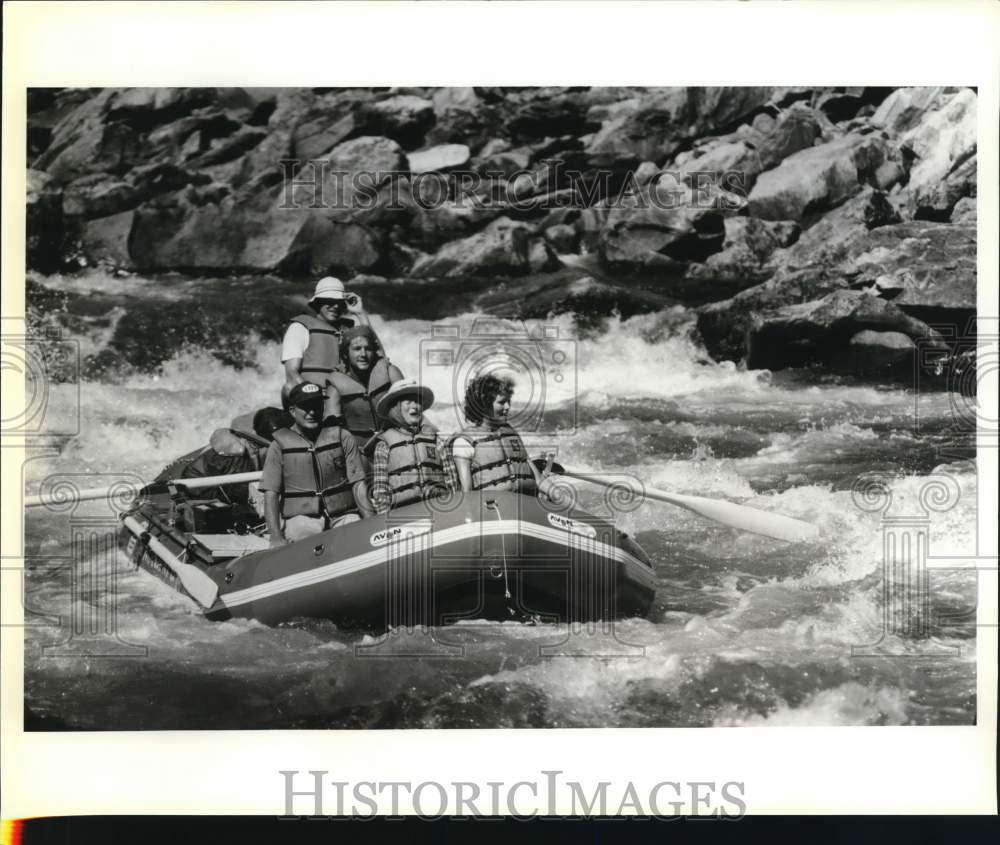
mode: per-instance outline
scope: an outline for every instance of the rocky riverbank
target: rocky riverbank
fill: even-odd
[[[729,88],[41,89],[28,92],[27,267],[42,274],[103,266],[120,273],[268,274],[297,280],[331,272],[370,286],[406,279],[448,296],[458,287],[483,292],[474,304],[491,312],[526,317],[573,310],[583,315],[653,311],[679,301],[697,309],[700,337],[711,356],[760,368],[817,366],[842,372],[913,374],[913,363],[953,353],[969,333],[976,306],[976,92],[966,88]]]

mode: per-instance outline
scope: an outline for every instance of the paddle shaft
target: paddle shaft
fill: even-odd
[[[184,479],[178,479],[159,483],[172,484],[192,490],[208,488],[229,484],[247,483],[259,480],[261,476],[261,471],[248,472],[226,475]],[[113,491],[121,492],[120,485],[79,491],[74,496],[65,498],[73,498],[77,501],[84,501],[105,498]],[[64,498],[59,495],[42,495],[26,496],[24,500],[24,507],[32,507],[49,504],[64,504]]]
[[[684,508],[703,517],[734,528],[786,541],[799,541],[816,539],[820,534],[815,525],[793,518],[722,500],[674,493],[650,487],[638,487],[621,481],[607,481],[596,476],[579,474],[563,470],[563,475],[609,488],[624,487],[645,498],[664,502]]]

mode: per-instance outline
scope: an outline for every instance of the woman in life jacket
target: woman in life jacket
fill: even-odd
[[[281,354],[285,377],[281,398],[287,408],[288,393],[297,383],[309,382],[325,388],[331,374],[340,368],[340,338],[344,330],[356,325],[369,325],[370,321],[358,294],[348,293],[340,280],[333,277],[325,277],[318,282],[308,305],[311,313],[303,313],[293,318],[284,335]],[[337,415],[339,410],[331,407],[331,415]]]
[[[473,377],[466,386],[464,406],[464,414],[469,425],[465,430],[451,439],[449,443],[462,491],[504,490],[534,495],[544,485],[542,475],[529,459],[527,451],[519,435],[508,423],[514,384],[511,379],[489,374]]]
[[[411,378],[393,383],[378,401],[376,410],[379,417],[386,422],[386,428],[375,437],[372,458],[371,500],[377,513],[384,514],[394,508],[446,494],[456,489],[454,466],[438,438],[436,429],[424,419],[424,411],[433,405],[434,397],[431,390]]]
[[[340,343],[340,359],[344,370],[331,373],[328,393],[335,394],[327,403],[332,407],[338,398],[344,426],[363,444],[367,443],[382,427],[376,414],[376,407],[379,400],[393,383],[403,379],[403,373],[381,353],[376,335],[370,326],[358,326],[344,329]]]

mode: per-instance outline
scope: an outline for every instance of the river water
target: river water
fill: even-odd
[[[581,322],[565,314],[546,324],[563,354],[561,380],[546,382],[544,436],[526,438],[531,446],[556,445],[561,463],[580,471],[626,473],[672,491],[725,498],[814,522],[822,532],[817,542],[789,544],[734,531],[655,501],[616,517],[652,558],[659,584],[649,616],[616,624],[616,641],[630,646],[609,657],[606,639],[577,632],[574,657],[542,657],[541,646],[560,641],[563,630],[517,622],[472,624],[446,633],[467,646],[464,657],[371,659],[355,656],[355,646],[373,641],[324,622],[300,619],[273,629],[252,621],[207,622],[188,599],[117,557],[114,579],[95,577],[92,560],[73,561],[72,533],[86,516],[107,520],[105,504],[81,504],[73,514],[35,509],[26,513],[27,599],[25,699],[29,729],[125,729],[511,727],[972,724],[976,714],[975,629],[976,581],[972,571],[931,571],[926,636],[903,636],[884,622],[882,518],[922,514],[920,500],[933,476],[951,493],[946,509],[928,512],[931,555],[975,555],[976,491],[972,438],[956,423],[967,400],[945,392],[922,394],[809,373],[750,372],[709,361],[691,334],[693,315],[681,305],[654,314]],[[117,279],[94,273],[79,279],[38,279],[31,300],[60,301],[64,324],[86,358],[118,344],[110,365],[89,366],[81,382],[50,385],[46,422],[81,430],[34,449],[24,472],[29,493],[51,474],[82,475],[84,486],[109,484],[121,475],[152,478],[171,458],[204,444],[210,431],[242,412],[273,403],[281,382],[274,328],[292,314],[288,289],[268,280]],[[427,342],[437,342],[427,302],[415,303],[404,320],[400,297],[376,291],[366,297],[384,346],[406,374],[421,374],[440,399],[427,416],[443,430],[453,430],[456,417],[450,371],[419,366]],[[888,513],[863,509],[852,488],[860,472],[886,472],[893,501]],[[69,623],[112,613],[116,639],[66,641]],[[218,324],[209,332],[175,331],[175,314],[205,311]],[[544,373],[533,387],[530,374],[514,397],[515,414],[537,405]],[[464,332],[476,319],[456,296],[441,312]],[[603,495],[597,488],[580,489],[580,506],[599,513]],[[260,333],[246,332],[246,318],[270,326]]]

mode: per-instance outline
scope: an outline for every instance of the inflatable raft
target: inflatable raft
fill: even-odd
[[[655,594],[655,577],[649,560],[640,547],[606,520],[517,493],[487,491],[414,504],[276,548],[253,530],[260,520],[250,507],[218,499],[190,499],[178,486],[152,485],[122,519],[120,544],[132,562],[197,600],[208,619],[253,618],[271,626],[296,617],[330,619],[342,628],[381,631],[402,626],[439,626],[466,620],[596,621],[646,615]]]

